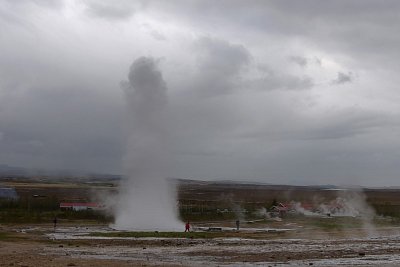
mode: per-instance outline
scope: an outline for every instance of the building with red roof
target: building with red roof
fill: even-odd
[[[90,202],[61,202],[60,205],[60,209],[69,210],[79,211],[82,210],[100,210],[104,208],[104,206],[98,203]]]

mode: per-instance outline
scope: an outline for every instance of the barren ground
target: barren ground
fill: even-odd
[[[1,226],[0,251],[0,266],[400,266],[400,230],[396,227],[379,227],[372,235],[367,233],[362,229],[330,230],[330,231],[313,228],[304,228],[294,225],[281,225],[281,228],[266,228],[265,224],[254,224],[237,232],[228,227],[216,238],[198,238],[189,233],[186,237],[181,238],[133,237],[117,237],[87,236],[91,232],[117,233],[105,226],[93,225],[76,226],[70,225],[62,225],[55,230],[49,225],[41,225]],[[292,230],[284,232],[283,227]]]

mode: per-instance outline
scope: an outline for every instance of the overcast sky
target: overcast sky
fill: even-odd
[[[123,86],[129,79],[129,69],[136,58],[145,57],[152,61],[166,86],[169,112],[168,127],[171,135],[169,157],[174,166],[166,175],[172,177],[213,180],[221,179],[258,181],[270,183],[392,185],[400,185],[400,74],[400,2],[375,0],[331,1],[234,1],[113,1],[4,0],[0,2],[0,163],[31,168],[82,170],[120,174],[124,172],[130,111]]]

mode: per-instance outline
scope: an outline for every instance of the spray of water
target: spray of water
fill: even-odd
[[[170,135],[168,131],[168,111],[167,86],[158,67],[158,62],[152,58],[142,57],[133,62],[129,72],[128,81],[122,83],[127,102],[129,116],[128,120],[129,136],[125,161],[126,179],[121,183],[120,192],[115,209],[115,228],[131,230],[179,230],[182,224],[177,218],[176,196],[174,187],[165,178],[171,165],[169,161],[169,145]]]

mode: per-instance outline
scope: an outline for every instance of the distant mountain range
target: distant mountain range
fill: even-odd
[[[81,171],[65,170],[55,170],[26,168],[7,165],[8,164],[0,164],[0,177],[16,178],[20,177],[21,178],[41,177],[56,178],[86,178],[90,179],[91,178],[111,180],[119,180],[122,175],[108,174]]]
[[[19,167],[10,166],[6,164],[0,164],[0,175],[24,175],[28,172],[27,171],[25,168]]]
[[[122,179],[123,175],[107,174],[101,173],[66,170],[53,170],[37,169],[12,166],[5,164],[0,164],[0,178],[18,179],[20,178],[24,179],[67,180],[71,181],[76,180],[89,182],[94,181],[104,181],[117,182]],[[340,190],[344,188],[359,188],[359,186],[348,186],[324,185],[316,185],[282,184],[274,184],[262,182],[250,181],[215,180],[200,180],[173,178],[169,178],[167,179],[175,181],[181,185],[204,186],[210,185],[214,186],[231,187],[244,187],[248,188],[257,187],[265,187],[273,189],[303,188],[327,190]],[[400,189],[400,186],[383,186],[381,187],[362,187],[365,189],[376,189],[395,190]]]

